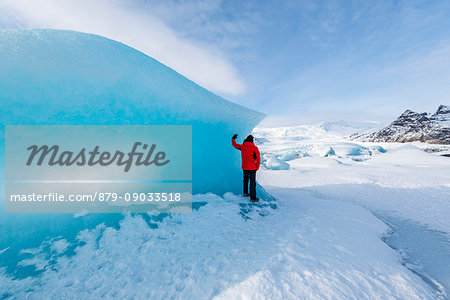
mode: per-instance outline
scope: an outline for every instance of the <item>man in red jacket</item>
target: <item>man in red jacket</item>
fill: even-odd
[[[258,147],[253,144],[254,139],[252,135],[250,135],[244,140],[243,144],[237,144],[235,141],[238,135],[236,133],[232,138],[232,143],[233,147],[241,151],[242,162],[243,176],[243,188],[244,196],[250,196],[250,202],[258,202],[259,200],[256,196],[256,172],[259,168],[260,164],[260,153]],[[250,195],[248,192],[248,184],[250,180]]]

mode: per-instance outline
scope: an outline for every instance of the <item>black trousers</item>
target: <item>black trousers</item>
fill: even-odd
[[[251,199],[256,199],[256,171],[258,170],[243,170],[243,190],[244,194],[249,194]],[[250,193],[249,193],[248,188],[249,182],[250,180]]]

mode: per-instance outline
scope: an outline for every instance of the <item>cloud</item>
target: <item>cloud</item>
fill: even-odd
[[[11,27],[66,29],[98,34],[119,41],[145,53],[163,63],[202,86],[215,92],[233,95],[241,94],[246,89],[237,71],[220,50],[212,46],[180,36],[159,17],[147,9],[143,10],[137,5],[133,5],[124,0],[117,1],[98,0],[94,1],[88,0],[1,0],[0,5],[0,18],[5,18],[10,20]],[[5,24],[0,24],[5,28]]]

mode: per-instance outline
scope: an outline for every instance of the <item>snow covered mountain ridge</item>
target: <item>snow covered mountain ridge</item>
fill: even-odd
[[[285,138],[291,138],[304,141],[307,140],[340,140],[353,134],[358,133],[363,133],[372,132],[375,130],[382,128],[379,123],[372,121],[353,121],[355,122],[340,120],[330,122],[330,121],[314,124],[293,126],[289,127],[256,127],[253,132],[258,139],[270,137],[273,138],[275,137],[284,139]]]
[[[369,142],[398,142],[402,143],[411,142],[423,142],[433,144],[450,144],[450,106],[446,105],[440,105],[435,113],[431,114],[425,112],[423,113],[419,113],[409,110],[407,110],[388,126],[378,131],[370,133],[358,133],[350,136],[351,139]]]

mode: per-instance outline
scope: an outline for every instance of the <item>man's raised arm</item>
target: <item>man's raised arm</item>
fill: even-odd
[[[232,138],[232,144],[234,148],[241,150],[242,146],[241,144],[237,144],[236,141],[235,141],[238,135],[236,134],[234,134]]]

